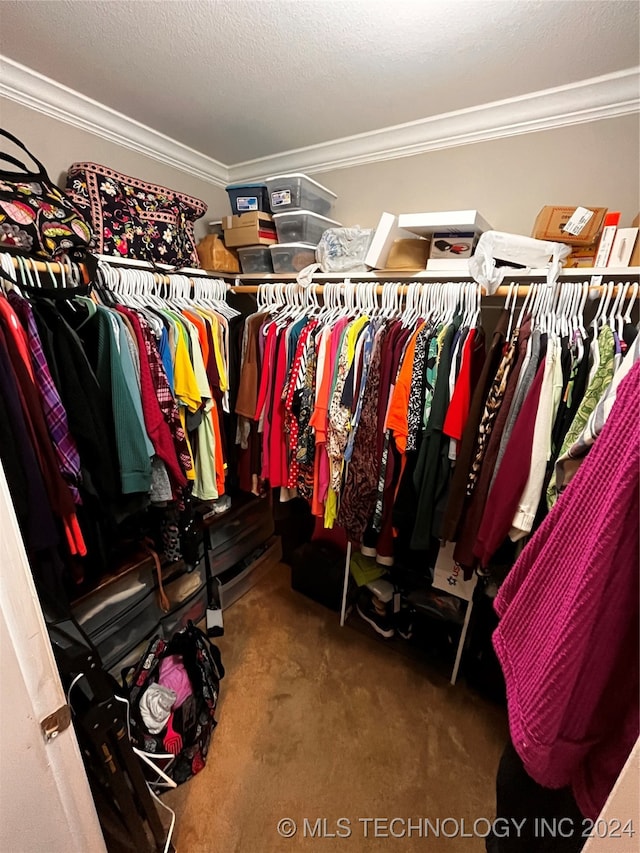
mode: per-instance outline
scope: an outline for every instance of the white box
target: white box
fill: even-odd
[[[414,238],[416,234],[398,227],[398,217],[393,213],[383,212],[375,231],[372,241],[365,258],[365,264],[375,269],[385,269],[390,250],[396,240]]]
[[[614,267],[628,267],[638,235],[639,229],[636,227],[618,228],[608,260],[607,266]]]
[[[617,225],[605,225],[602,232],[594,264],[595,268],[606,267],[611,253],[617,230]]]
[[[427,271],[437,271],[450,272],[458,274],[463,273],[469,273],[469,258],[431,258],[427,260],[426,267]]]
[[[479,234],[492,229],[491,225],[485,220],[477,210],[457,210],[459,211],[430,212],[411,214],[403,214],[398,217],[398,226],[421,236],[429,236],[435,232],[446,231],[452,233],[468,232],[472,231]]]

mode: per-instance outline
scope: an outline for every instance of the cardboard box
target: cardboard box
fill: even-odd
[[[595,265],[595,261],[598,249],[599,242],[597,241],[588,246],[582,247],[573,247],[571,252],[565,262],[565,268],[593,268]]]
[[[271,216],[261,211],[256,211],[243,214],[223,217],[222,222],[225,245],[229,247],[239,247],[274,244],[277,242],[276,229]]]
[[[441,259],[468,258],[472,256],[477,242],[477,234],[470,232],[465,232],[458,234],[447,232],[435,232],[432,237],[429,259]]]
[[[565,243],[569,245],[584,247],[597,242],[601,232],[608,208],[596,207],[554,206],[544,206],[537,217],[533,229],[532,236],[537,239]],[[569,233],[566,228],[572,217],[580,219],[580,211],[590,211],[591,215],[579,229],[579,233]]]
[[[215,234],[208,234],[198,243],[196,248],[201,267],[206,270],[233,273],[241,271],[237,254],[234,250],[227,247],[224,243],[221,235]]]
[[[430,240],[418,238],[404,238],[395,241],[392,245],[388,255],[386,268],[392,270],[402,270],[411,271],[424,270],[429,251]]]

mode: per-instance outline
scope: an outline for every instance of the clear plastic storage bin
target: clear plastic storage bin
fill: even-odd
[[[255,211],[259,211],[270,212],[269,199],[269,192],[265,183],[240,183],[226,186],[232,210],[234,215]]]
[[[340,223],[321,215],[308,210],[301,210],[275,214],[273,217],[276,228],[279,243],[295,243],[299,242],[317,245],[325,231],[329,228],[340,227]]]
[[[237,249],[242,271],[244,274],[261,273],[273,273],[273,268],[271,254],[268,246],[256,245]]]
[[[265,179],[269,196],[269,201],[272,213],[287,212],[293,210],[307,210],[324,215],[330,211],[334,202],[337,197],[335,193],[303,174],[297,173],[295,174],[275,176]]]
[[[316,247],[312,244],[302,243],[289,243],[285,244],[276,244],[269,247],[275,273],[285,274],[298,272],[309,265],[315,263],[315,251]]]

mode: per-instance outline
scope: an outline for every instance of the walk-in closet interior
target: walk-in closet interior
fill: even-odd
[[[640,837],[639,645],[640,321],[640,7],[635,0],[170,0],[2,0],[0,21],[0,850],[15,853],[266,853],[336,850],[459,853],[632,853]]]

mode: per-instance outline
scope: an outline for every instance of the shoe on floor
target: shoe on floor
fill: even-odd
[[[354,552],[351,557],[350,564],[350,572],[359,588],[368,584],[368,583],[376,580],[381,577],[384,571],[381,567],[377,565],[374,558],[368,557],[360,552]]]
[[[403,607],[394,617],[394,622],[396,633],[403,639],[408,640],[412,638],[414,625],[414,612],[412,608]]]
[[[361,618],[365,621],[381,636],[385,638],[393,638],[395,631],[393,625],[386,612],[386,608],[381,601],[378,608],[374,605],[374,599],[369,595],[360,595],[356,603],[356,609]]]
[[[464,618],[464,610],[462,604],[462,600],[445,592],[441,592],[431,589],[429,590],[414,590],[407,596],[408,600],[416,609],[443,620],[461,623]]]

